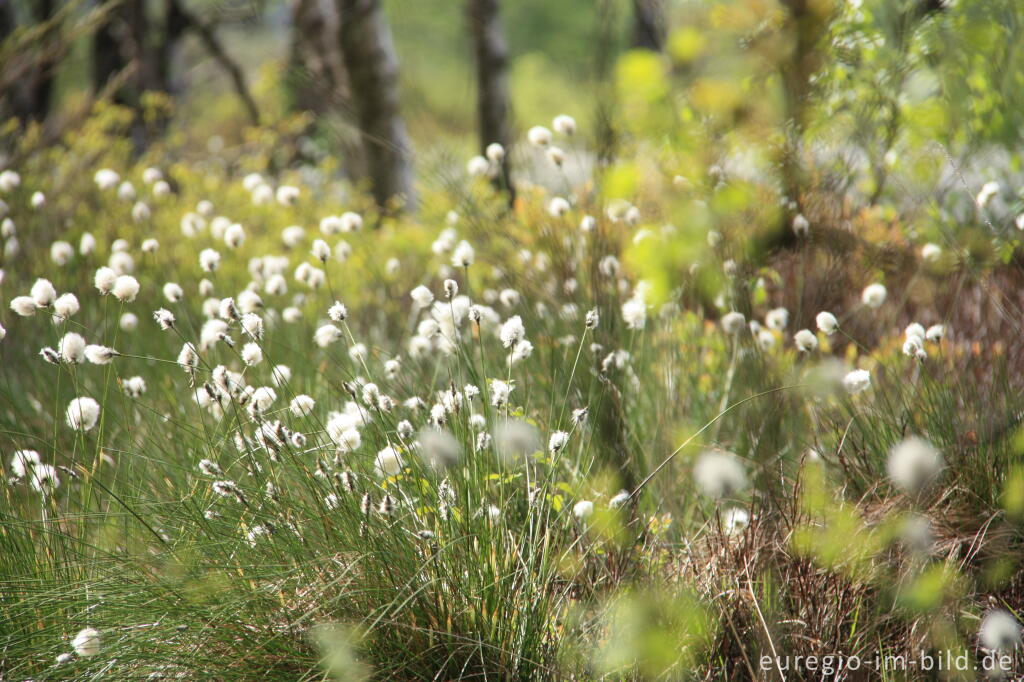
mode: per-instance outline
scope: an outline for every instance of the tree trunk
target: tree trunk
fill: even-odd
[[[393,204],[398,201],[409,207],[415,203],[410,143],[407,131],[399,110],[398,83],[398,62],[389,27],[380,0],[337,0],[341,17],[340,42],[344,64],[350,79],[354,103],[374,198],[381,208],[401,208]]]
[[[132,61],[133,53],[131,42],[135,22],[134,0],[128,0],[113,8],[108,14],[105,21],[98,27],[93,38],[92,51],[92,79],[94,92],[101,92],[110,80],[129,67]],[[118,89],[114,94],[113,99],[117,104],[129,106],[135,104],[131,86],[126,86]]]
[[[633,0],[634,17],[632,43],[633,48],[661,51],[665,40],[665,31],[664,10],[662,0]]]
[[[468,14],[471,33],[474,43],[477,71],[477,111],[481,154],[492,143],[500,143],[508,152],[510,144],[510,101],[509,88],[508,49],[500,16],[500,0],[468,0]],[[514,190],[511,183],[509,154],[507,152],[502,159],[499,173],[495,180],[497,186],[508,191],[510,203],[514,200]]]
[[[33,6],[33,18],[36,23],[47,25],[42,42],[43,53],[39,58],[29,86],[31,108],[29,115],[34,121],[44,121],[49,114],[51,107],[55,73],[58,61],[58,51],[55,39],[60,29],[54,24],[55,0],[38,0]]]

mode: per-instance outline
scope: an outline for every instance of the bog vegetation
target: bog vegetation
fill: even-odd
[[[296,89],[266,70],[251,93],[240,71],[236,89],[176,112],[170,93],[132,98],[97,92],[55,116],[8,108],[0,166],[0,375],[0,677],[7,679],[596,679],[838,679],[881,659],[894,664],[868,677],[911,680],[923,673],[894,662],[948,654],[970,663],[941,675],[973,680],[983,666],[1019,676],[1024,522],[1022,179],[1023,8],[1015,0],[707,1],[668,3],[653,44],[610,51],[586,88],[555,69],[552,88],[580,88],[554,113],[522,83],[482,69],[478,149],[418,122],[407,133],[393,92],[367,93],[395,67],[359,56],[371,33],[341,39],[356,134],[340,142],[329,112],[293,111],[278,99]],[[76,5],[8,35],[0,55],[44,44],[51,30],[107,31],[109,15]],[[187,24],[229,71],[238,68],[203,18],[187,11]],[[520,92],[530,101],[516,133],[507,116]],[[498,3],[472,2],[478,20],[493,20]]]

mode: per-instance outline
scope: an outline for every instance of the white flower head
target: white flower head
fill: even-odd
[[[95,628],[87,627],[78,632],[72,641],[72,647],[79,656],[86,657],[94,656],[100,654],[101,640],[101,635]]]
[[[1003,652],[1012,650],[1020,644],[1022,633],[1022,626],[1013,615],[1002,609],[993,609],[986,613],[981,622],[978,635],[981,645],[989,650]]]
[[[520,341],[524,339],[526,334],[525,327],[520,316],[515,315],[504,322],[500,328],[499,333],[499,338],[504,348],[510,348]]]
[[[557,116],[553,119],[552,126],[553,130],[558,133],[565,136],[570,137],[576,133],[577,127],[575,119],[568,115],[562,114]]]
[[[396,475],[401,472],[403,465],[403,461],[400,454],[394,447],[389,445],[379,451],[375,459],[375,468],[379,476],[383,477]]]
[[[562,451],[568,442],[569,438],[569,434],[564,431],[557,431],[552,433],[549,439],[549,452],[554,455]]]
[[[112,294],[122,302],[130,302],[134,301],[140,289],[139,283],[132,275],[120,275],[115,281],[112,290]]]
[[[347,307],[337,300],[328,310],[328,315],[331,320],[335,322],[342,322],[348,317]]]
[[[90,430],[96,426],[100,413],[100,406],[95,400],[89,397],[80,397],[72,400],[70,403],[66,413],[66,420],[69,427],[75,430],[81,430],[86,431]]]
[[[341,339],[342,335],[342,331],[332,324],[326,324],[319,327],[314,334],[314,341],[320,348],[325,348]]]
[[[746,320],[743,314],[735,311],[731,311],[722,316],[721,321],[722,329],[728,334],[735,335],[741,332],[746,327]]]
[[[862,293],[862,301],[865,306],[874,309],[880,308],[884,303],[887,297],[887,290],[885,286],[879,283],[873,283],[865,288]]]
[[[30,291],[30,296],[38,308],[44,308],[50,306],[57,297],[57,293],[54,287],[50,281],[46,279],[40,278],[35,281]]]
[[[693,476],[698,488],[703,494],[716,499],[734,495],[744,490],[747,486],[747,476],[745,467],[739,458],[734,454],[719,450],[708,450],[699,456],[693,470]]]
[[[939,451],[927,441],[915,436],[911,436],[895,446],[889,453],[887,464],[887,470],[890,478],[896,486],[910,493],[918,492],[935,479],[944,467],[943,457]]]
[[[771,310],[766,314],[765,321],[765,325],[770,329],[778,331],[784,331],[788,325],[789,315],[789,310],[780,307]]]
[[[434,300],[434,296],[430,289],[423,285],[419,285],[410,292],[410,296],[413,300],[415,304],[421,308],[425,308],[431,305]]]
[[[473,248],[467,241],[463,240],[454,249],[451,261],[453,266],[464,268],[471,266],[474,262],[475,258],[475,252]]]
[[[818,340],[814,333],[809,330],[804,329],[797,332],[794,336],[794,340],[797,348],[802,352],[810,352],[816,349],[818,345]]]
[[[869,370],[857,369],[846,374],[843,378],[842,383],[844,388],[851,394],[859,393],[869,388],[871,384],[871,378]]]
[[[583,500],[576,503],[573,507],[573,514],[579,521],[586,521],[593,515],[594,509],[594,502],[587,500]]]
[[[86,341],[82,336],[74,332],[69,332],[62,337],[58,345],[58,351],[63,361],[72,364],[79,364],[85,360],[85,355]]]
[[[832,335],[838,328],[838,321],[832,313],[825,311],[817,313],[816,320],[816,325],[819,330],[827,335]]]
[[[10,461],[10,465],[11,473],[13,478],[19,480],[26,477],[33,467],[41,463],[41,459],[39,453],[34,450],[18,450],[13,455]]]
[[[495,163],[499,163],[504,159],[506,151],[502,145],[498,143],[492,143],[486,146],[485,155],[487,159]]]
[[[628,329],[638,330],[642,330],[646,327],[647,311],[647,307],[645,302],[641,297],[634,296],[623,303],[621,307],[622,317]]]
[[[248,366],[254,366],[260,364],[263,359],[263,355],[261,347],[255,342],[248,343],[242,348],[241,355],[243,362]]]
[[[540,147],[546,147],[552,142],[552,134],[549,129],[543,126],[534,126],[528,130],[527,137],[530,144]]]
[[[75,295],[71,293],[65,293],[58,297],[53,303],[53,308],[54,314],[63,319],[66,319],[74,315],[79,311],[80,307],[79,301]]]

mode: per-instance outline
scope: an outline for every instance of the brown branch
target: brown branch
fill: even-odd
[[[253,125],[258,126],[260,122],[259,110],[253,97],[246,83],[242,70],[236,62],[231,59],[213,30],[193,13],[183,6],[177,0],[173,0],[177,12],[186,25],[195,31],[207,50],[228,74],[231,80],[236,93],[241,100]]]

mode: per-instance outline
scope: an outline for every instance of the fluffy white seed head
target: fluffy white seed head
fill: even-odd
[[[69,332],[62,337],[58,345],[58,351],[63,361],[68,363],[77,364],[83,362],[85,358],[86,341],[81,335],[74,332]]]
[[[573,514],[579,521],[586,521],[593,515],[594,509],[594,502],[587,500],[583,500],[576,503],[573,507]]]
[[[869,308],[876,309],[883,305],[887,297],[887,290],[883,284],[875,283],[866,287],[862,293],[862,303]]]
[[[410,296],[416,305],[422,308],[427,308],[434,300],[434,296],[430,289],[423,285],[419,285],[410,292]]]
[[[72,647],[79,656],[86,657],[94,656],[100,654],[101,642],[101,635],[95,628],[87,627],[78,632],[72,641]]]
[[[78,312],[80,308],[79,302],[76,296],[71,293],[65,293],[58,297],[53,303],[53,310],[55,315],[65,320]]]
[[[887,463],[887,470],[890,478],[896,486],[909,493],[916,493],[935,479],[944,467],[943,457],[939,451],[927,441],[916,436],[911,436],[895,446],[890,452]]]
[[[111,293],[122,302],[130,302],[134,301],[140,289],[139,283],[132,275],[120,275],[115,281]]]
[[[70,403],[66,413],[66,420],[69,427],[76,430],[80,429],[86,431],[91,430],[96,424],[98,420],[100,412],[100,406],[95,400],[89,397],[80,397],[72,400]]]
[[[816,349],[818,345],[818,341],[816,335],[809,330],[804,329],[797,332],[794,336],[794,341],[798,349],[802,352],[810,352]]]
[[[1014,616],[1005,610],[1001,609],[994,609],[986,613],[981,622],[978,635],[982,646],[992,651],[1010,651],[1017,647],[1021,641],[1022,629],[1020,624]]]
[[[552,126],[553,130],[558,133],[565,136],[572,136],[576,133],[577,127],[575,119],[568,115],[562,114],[557,116],[553,119]]]
[[[745,467],[738,457],[734,454],[718,450],[708,450],[700,455],[694,467],[693,474],[697,486],[703,494],[716,499],[734,495],[747,488],[747,476]]]
[[[50,306],[57,297],[57,293],[52,283],[46,279],[40,278],[35,281],[30,291],[30,295],[37,307],[41,308]]]
[[[859,393],[869,388],[871,384],[870,372],[862,369],[857,369],[846,374],[843,378],[842,383],[845,389],[851,394]]]
[[[817,313],[816,320],[816,324],[818,329],[827,335],[832,335],[838,328],[838,321],[832,313],[825,311]]]
[[[727,334],[734,335],[739,333],[746,327],[746,320],[743,313],[732,311],[722,316],[721,321],[722,328]]]

